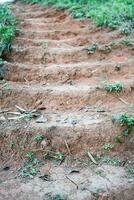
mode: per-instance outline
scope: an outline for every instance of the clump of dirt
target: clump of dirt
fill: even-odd
[[[127,113],[132,116],[134,115],[133,103],[134,101],[134,84],[133,79],[134,75],[133,44],[128,46],[124,42],[124,36],[118,32],[96,27],[90,20],[73,20],[66,11],[54,8],[44,8],[37,5],[28,5],[17,3],[11,7],[19,20],[18,27],[18,32],[14,39],[14,43],[11,54],[5,54],[6,62],[4,68],[0,68],[0,71],[4,69],[6,73],[0,72],[0,77],[5,78],[0,83],[0,155],[1,167],[0,172],[1,176],[0,181],[0,200],[6,199],[15,200],[29,199],[42,200],[62,199],[75,200],[97,200],[113,199],[132,200],[134,195],[133,190],[134,183],[133,132],[133,128],[128,137],[122,137],[121,142],[117,135],[121,133],[122,127],[118,124],[112,123],[112,116]],[[123,85],[120,92],[115,91],[109,92],[101,87],[105,83],[114,84],[118,82]],[[29,115],[29,111],[39,111],[40,115],[34,118]],[[16,104],[21,110],[20,114],[16,108]],[[37,167],[39,159],[42,164]],[[115,135],[118,140],[118,143],[115,142]]]

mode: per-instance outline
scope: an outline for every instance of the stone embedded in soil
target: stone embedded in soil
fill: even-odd
[[[49,120],[47,118],[42,115],[35,121],[38,123],[45,123]]]

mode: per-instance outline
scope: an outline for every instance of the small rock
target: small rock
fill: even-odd
[[[130,183],[134,182],[134,179],[132,178],[131,178],[127,181]]]
[[[3,167],[4,172],[5,171],[7,171],[11,168],[8,166],[7,166]]]
[[[75,82],[73,80],[69,80],[68,83],[68,84],[73,86],[74,84],[75,86]]]
[[[3,116],[1,116],[0,119],[0,121],[6,121],[6,118]]]
[[[42,115],[43,116],[41,116],[35,121],[38,123],[45,123],[49,120],[47,118]]]
[[[105,112],[107,111],[103,108],[97,108],[97,112]]]
[[[42,140],[41,145],[46,146],[48,145],[48,142],[46,140]]]

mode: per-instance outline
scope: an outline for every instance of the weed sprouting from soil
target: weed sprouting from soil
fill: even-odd
[[[48,195],[50,196],[46,199],[49,200],[66,200],[60,195],[62,194],[58,194],[54,195]]]
[[[128,137],[132,131],[132,129],[134,125],[134,117],[130,115],[126,114],[121,114],[123,115],[116,115],[112,117],[112,120],[114,124],[115,122],[120,124],[123,128],[122,132],[121,133],[121,134],[114,135],[113,137],[113,141],[118,143],[122,143],[122,137]]]
[[[110,143],[107,143],[103,145],[103,149],[108,151],[114,148],[114,145]]]
[[[96,89],[104,89],[108,92],[114,92],[118,93],[122,91],[123,87],[123,84],[121,82],[117,81],[113,83],[104,82],[96,87],[98,88]]]
[[[88,55],[89,54],[93,54],[98,47],[99,46],[95,43],[93,44],[87,48]]]
[[[23,177],[24,178],[32,178],[39,172],[39,168],[41,165],[41,161],[40,161],[35,157],[34,153],[30,151],[30,153],[29,151],[26,155],[27,159],[22,161],[22,167],[18,169],[18,172],[19,176]]]
[[[125,127],[122,132],[123,136],[127,136],[131,133],[132,129],[132,128],[134,125],[134,117],[128,114],[123,114],[121,115],[116,115],[112,117],[112,121],[115,122],[119,123],[121,126]]]
[[[129,37],[124,37],[121,41],[120,43],[127,46],[132,47],[133,46],[133,42],[131,38]]]
[[[42,141],[44,137],[41,133],[37,133],[34,138],[35,141],[37,142],[41,142]]]

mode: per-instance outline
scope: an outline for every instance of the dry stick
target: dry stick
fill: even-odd
[[[7,114],[18,115],[20,115],[20,112],[7,112]]]
[[[119,94],[117,94],[117,98],[122,102],[127,105],[129,105],[129,103],[125,101],[125,100],[120,97],[119,98]]]
[[[9,112],[9,110],[2,110],[4,111],[0,111],[0,114]]]
[[[87,154],[93,163],[97,165],[98,164],[93,157],[89,151],[88,150]]]
[[[92,74],[98,71],[100,69],[96,69],[91,72]]]
[[[20,107],[16,105],[15,106],[21,113],[26,112],[26,110],[21,108],[22,107]]]
[[[28,80],[24,77],[25,82],[29,85],[30,85]]]
[[[64,142],[67,148],[69,155],[72,155],[68,145],[66,139],[64,139]]]
[[[67,176],[65,177],[70,181],[71,181],[76,187],[78,191],[78,185],[72,180]]]
[[[125,104],[128,105],[130,104],[124,100],[120,97],[117,98]]]

